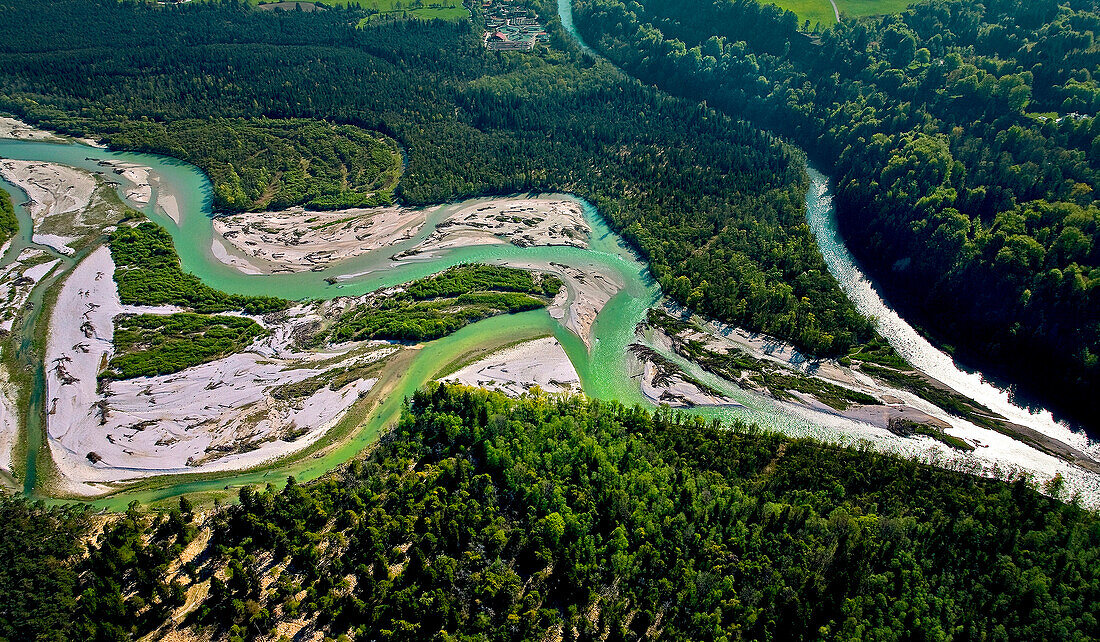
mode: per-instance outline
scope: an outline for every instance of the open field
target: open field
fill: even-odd
[[[362,9],[375,14],[364,19],[363,23],[379,17],[405,17],[425,19],[460,20],[468,18],[470,13],[461,0],[324,0],[319,3],[282,0],[275,2],[263,0],[250,0],[251,4],[267,10],[278,8],[285,10],[295,10],[294,4],[301,4],[304,11],[323,9],[322,5],[332,7],[358,4]]]
[[[463,4],[461,0],[361,0],[360,4],[365,11],[378,11],[378,15],[370,15],[361,22],[360,26],[372,20],[381,17],[406,17],[424,19],[435,19],[453,21],[461,20],[469,18],[470,12]]]
[[[800,27],[809,19],[811,30],[818,24],[823,28],[833,26],[836,22],[835,15],[829,0],[775,0],[771,3],[785,9],[792,11],[798,15]],[[842,18],[856,18],[865,16],[880,15],[901,12],[910,4],[910,0],[834,0]]]

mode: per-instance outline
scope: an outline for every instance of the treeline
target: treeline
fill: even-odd
[[[331,342],[356,341],[371,339],[388,339],[417,342],[434,340],[450,334],[474,322],[497,315],[527,311],[545,307],[562,286],[562,282],[555,277],[512,268],[479,264],[452,267],[439,274],[412,282],[397,292],[383,295],[377,294],[343,312],[316,340],[326,339]]]
[[[360,639],[666,639],[670,640],[783,639],[1095,639],[1100,633],[1095,615],[1100,604],[1100,526],[1094,513],[1042,496],[1022,481],[1004,482],[946,471],[886,455],[794,440],[739,425],[723,427],[663,410],[656,414],[585,398],[531,397],[519,400],[468,387],[436,385],[413,395],[399,424],[367,458],[317,483],[241,489],[240,503],[209,516],[210,544],[177,574],[173,562],[194,533],[188,504],[154,519],[131,511],[108,530],[88,556],[60,556],[72,582],[39,607],[56,615],[52,602],[75,604],[74,616],[46,619],[37,639],[133,640],[166,623],[184,591],[201,598],[178,625],[223,640],[273,639],[278,623],[303,621],[309,634]],[[35,560],[58,551],[12,549]],[[32,515],[48,510],[16,504]]]
[[[399,142],[407,152],[407,169],[395,195],[410,204],[429,204],[476,195],[571,191],[595,203],[611,225],[646,257],[654,275],[672,296],[716,317],[791,340],[814,354],[841,354],[871,337],[871,325],[856,313],[828,273],[803,218],[803,196],[807,181],[800,157],[777,139],[707,108],[667,96],[560,47],[523,54],[487,52],[470,22],[397,21],[356,29],[361,12],[336,8],[315,13],[251,11],[244,3],[189,3],[176,8],[105,0],[63,0],[46,6],[33,0],[5,0],[9,10],[0,24],[0,107],[43,126],[86,135],[127,135],[117,142],[198,160],[205,128],[266,119],[318,119],[377,131]],[[239,165],[234,163],[247,199],[253,198]],[[173,134],[174,123],[187,121],[186,134]],[[554,43],[563,37],[554,23]]]
[[[147,220],[136,226],[122,225],[109,235],[109,246],[115,265],[114,279],[117,283],[120,299],[123,304],[148,306],[175,305],[191,308],[195,312],[206,314],[238,310],[251,314],[263,314],[284,309],[289,305],[286,300],[268,296],[250,296],[230,294],[216,290],[202,283],[200,279],[192,274],[183,272],[170,235],[165,229]]]
[[[114,379],[124,379],[173,373],[241,351],[266,331],[252,319],[223,315],[203,315],[191,313],[122,315],[115,318],[113,339],[114,353],[103,376]]]
[[[1004,0],[981,3],[942,1],[918,3],[900,15],[844,22],[818,35],[800,33],[794,14],[749,0],[711,2],[706,0],[578,0],[578,25],[585,38],[627,71],[672,92],[698,99],[791,137],[832,168],[836,178],[836,204],[844,236],[905,313],[985,371],[1003,375],[1095,424],[1086,405],[1100,385],[1100,252],[1096,191],[1100,184],[1100,79],[1093,78],[1099,61],[1093,39],[1100,19],[1094,3]]]
[[[5,189],[0,189],[0,244],[2,244],[15,235],[18,230],[18,222],[14,210],[14,206],[9,193]]]

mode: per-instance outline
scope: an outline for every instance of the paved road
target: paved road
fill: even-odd
[[[831,5],[832,5],[837,22],[840,22],[840,17],[838,8],[835,2],[835,0],[829,0]]]

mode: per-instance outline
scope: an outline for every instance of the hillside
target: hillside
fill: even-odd
[[[169,513],[119,515],[92,541],[87,558],[72,546],[39,545],[89,530],[89,516],[78,509],[44,508],[4,499],[0,588],[31,582],[11,599],[18,608],[0,613],[0,638],[118,640],[185,630],[227,640],[349,635],[355,639],[779,639],[1094,639],[1100,632],[1094,615],[1100,607],[1100,525],[1095,514],[1044,497],[1024,484],[985,480],[891,457],[786,438],[740,425],[723,428],[664,411],[654,415],[612,403],[539,397],[517,400],[470,388],[437,385],[413,396],[399,424],[368,457],[309,485],[242,489],[239,505],[197,514],[186,500]]]

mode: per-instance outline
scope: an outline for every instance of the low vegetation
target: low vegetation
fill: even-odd
[[[328,330],[328,337],[335,342],[372,339],[391,339],[407,341],[428,341],[445,336],[473,322],[499,314],[520,312],[545,307],[549,300],[563,285],[556,277],[510,268],[476,264],[455,267],[434,276],[412,282],[397,293],[373,297],[343,313]]]
[[[9,193],[0,187],[0,245],[10,239],[18,230],[18,222],[15,214],[12,200]]]
[[[111,233],[109,241],[111,253],[116,267],[114,275],[122,304],[153,306],[174,305],[187,307],[196,312],[205,314],[238,310],[253,314],[261,314],[285,309],[289,303],[285,300],[268,296],[249,296],[223,293],[204,284],[198,277],[182,271],[170,234],[163,228],[150,221],[134,226],[121,226]]]
[[[366,26],[372,21],[383,19],[404,19],[409,18],[425,20],[459,20],[468,19],[471,13],[462,0],[360,0],[360,6],[368,15],[359,22],[360,27]]]
[[[704,343],[696,339],[681,337],[681,333],[694,329],[693,325],[685,320],[676,318],[658,309],[650,309],[646,320],[653,326],[662,329],[672,340],[673,351],[715,375],[732,382],[766,390],[778,399],[790,399],[792,391],[806,393],[832,408],[842,411],[854,404],[874,404],[879,402],[870,395],[799,373],[791,371],[782,371],[777,364],[763,359],[758,359],[737,348],[729,347],[723,352],[712,350]]]
[[[115,355],[111,359],[103,376],[115,379],[125,379],[137,377],[170,374],[197,365],[218,359],[246,348],[254,339],[264,334],[264,329],[253,320],[242,317],[220,315],[214,316],[188,313],[165,315],[123,315],[115,319],[114,340]]]
[[[584,398],[529,397],[517,400],[482,390],[438,384],[412,396],[399,424],[366,459],[316,483],[242,488],[239,505],[219,509],[201,526],[211,535],[205,550],[174,571],[183,549],[202,533],[188,502],[158,516],[128,510],[82,551],[74,542],[88,529],[82,511],[3,500],[1,587],[20,608],[0,610],[0,635],[15,639],[135,640],[160,626],[230,640],[278,639],[277,624],[303,621],[317,637],[389,640],[428,639],[660,639],[677,640],[766,639],[1094,639],[1100,635],[1100,523],[1095,513],[1042,496],[1021,480],[1005,482],[937,469],[899,458],[763,433],[741,424],[721,426],[667,411],[655,413]],[[168,621],[193,587],[197,602],[182,621]]]

